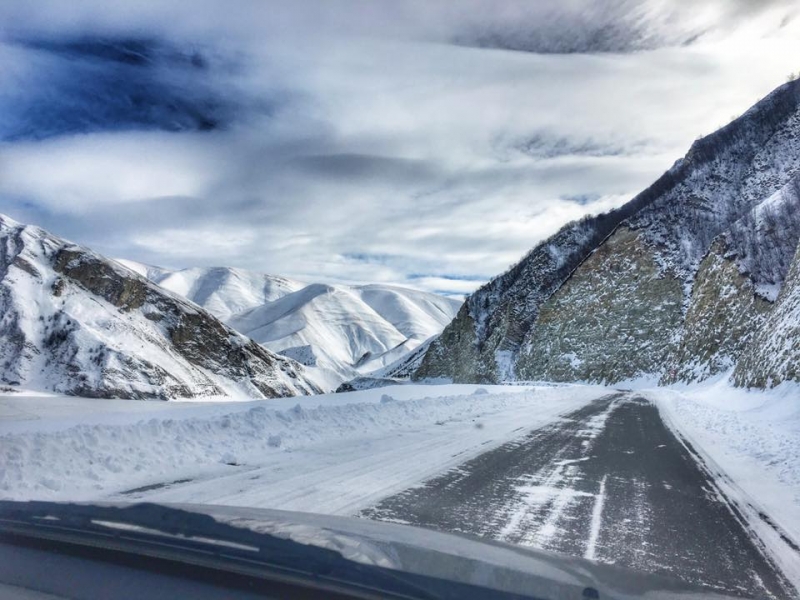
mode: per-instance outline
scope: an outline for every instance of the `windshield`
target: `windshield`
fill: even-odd
[[[595,578],[580,585],[600,594],[621,577],[603,566],[726,596],[783,599],[800,595],[800,85],[800,22],[796,2],[468,0],[444,3],[299,0],[295,2],[48,3],[35,7],[13,0],[0,5],[0,429],[0,501],[42,501],[119,507],[147,502],[328,549],[356,562],[378,567],[477,584],[479,570],[426,559],[430,550],[459,556],[458,544],[428,535],[455,534],[491,543],[469,558],[499,567],[493,544],[552,554],[572,575],[583,568]],[[28,525],[59,512],[36,504],[35,518],[14,504],[3,505]],[[544,563],[514,563],[521,572],[549,578]],[[220,509],[290,511],[294,516],[226,512]],[[319,530],[340,531],[334,542]]]

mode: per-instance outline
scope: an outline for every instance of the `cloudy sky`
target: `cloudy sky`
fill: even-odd
[[[111,255],[169,267],[230,265],[312,281],[389,282],[450,294],[467,293],[520,258],[529,248],[568,221],[620,205],[652,181],[686,151],[693,140],[725,124],[800,69],[800,2],[773,0],[410,0],[176,1],[3,1],[0,9],[0,211]]]

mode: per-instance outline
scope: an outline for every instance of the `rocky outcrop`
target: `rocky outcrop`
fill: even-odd
[[[531,331],[517,364],[517,373],[520,378],[530,380],[617,382],[659,371],[674,351],[675,340],[672,333],[680,324],[683,295],[681,282],[671,273],[662,272],[638,234],[627,228],[621,228],[591,255],[572,276],[541,308],[536,325]]]
[[[697,381],[732,368],[769,312],[783,283],[800,236],[800,82],[794,81],[782,86],[728,126],[694,143],[689,152],[655,183],[617,211],[572,223],[540,244],[512,268],[475,292],[441,336],[431,345],[413,377],[417,379],[442,377],[465,382],[529,379],[579,380],[612,383],[643,376],[663,381]]]
[[[89,250],[57,238],[37,228],[24,226],[0,215],[0,382],[90,397],[159,398],[214,396],[273,397],[313,393],[320,390],[307,380],[299,363],[272,353],[228,327],[196,305],[166,291],[128,269]]]
[[[478,344],[475,341],[475,324],[465,303],[461,308],[453,322],[448,326],[440,336],[433,340],[421,356],[416,368],[403,368],[403,370],[412,373],[414,379],[427,379],[445,376],[453,378],[453,380],[466,383],[476,383],[496,380],[496,362],[489,357],[481,356]]]
[[[751,280],[742,274],[734,261],[725,257],[726,244],[719,239],[701,263],[697,273],[683,323],[679,344],[673,356],[669,358],[670,369],[662,377],[662,383],[699,381],[730,370],[734,366],[753,335],[760,327],[773,304],[758,295]]]
[[[747,347],[737,363],[733,378],[737,385],[745,387],[770,388],[785,381],[800,382],[800,245],[796,253],[788,276],[775,305],[748,341]]]

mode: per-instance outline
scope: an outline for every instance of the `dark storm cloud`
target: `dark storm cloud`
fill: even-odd
[[[560,4],[524,3],[502,3],[492,19],[481,18],[467,24],[453,36],[453,43],[468,46],[548,54],[590,53],[597,52],[626,52],[654,48],[681,40],[686,41],[696,33],[661,31],[658,23],[650,21],[642,13],[643,3],[629,0],[606,1],[566,2]]]
[[[426,161],[402,158],[374,155],[341,153],[343,154],[312,155],[299,157],[290,162],[291,166],[305,173],[331,179],[350,180],[377,180],[402,183],[411,182],[433,181],[437,173],[435,166]]]
[[[221,65],[211,61],[200,49],[181,48],[156,39],[95,37],[59,38],[50,36],[19,39],[6,48],[6,54],[27,62],[28,67],[0,96],[0,140],[43,139],[58,135],[110,131],[157,129],[171,131],[207,131],[229,127],[243,113],[259,111],[266,115],[272,114],[283,100],[278,89],[266,98],[252,99],[222,83]]]
[[[108,35],[154,34],[160,36],[225,40],[234,35],[249,41],[276,38],[302,43],[308,35],[359,36],[448,43],[540,53],[626,52],[689,43],[715,29],[735,27],[745,18],[751,18],[774,8],[785,9],[790,18],[793,14],[793,0],[493,0],[460,0],[452,2],[432,2],[428,0],[406,0],[394,2],[375,2],[371,0],[234,0],[227,2],[212,0],[179,1],[141,0],[135,3],[117,0],[64,2],[59,0],[41,0],[35,3],[9,0],[0,6],[0,15],[6,31],[20,36],[40,33],[82,35],[88,31]]]
[[[532,158],[545,159],[563,156],[582,156],[593,157],[653,154],[662,150],[654,140],[624,140],[580,138],[561,136],[548,132],[541,132],[512,143],[511,147],[519,152]]]

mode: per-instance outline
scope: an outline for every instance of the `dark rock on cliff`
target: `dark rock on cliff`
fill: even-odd
[[[318,388],[306,379],[302,366],[287,358],[272,353],[227,326],[196,305],[161,288],[132,271],[89,250],[57,238],[37,228],[21,225],[0,215],[0,382],[90,397],[157,398],[212,396],[275,397],[319,392]]]

